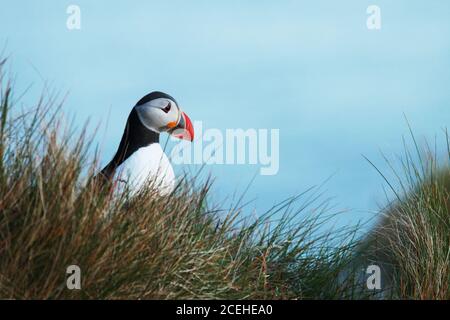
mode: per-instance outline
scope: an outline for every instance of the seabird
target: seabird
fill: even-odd
[[[137,192],[148,179],[153,179],[154,186],[158,189],[158,193],[162,195],[171,193],[175,186],[175,175],[171,164],[159,142],[160,133],[165,132],[175,137],[190,141],[194,140],[194,132],[192,123],[189,117],[182,111],[174,98],[166,93],[156,91],[148,94],[139,100],[130,112],[120,144],[113,158],[101,171],[99,175],[105,180],[126,181],[131,192]]]

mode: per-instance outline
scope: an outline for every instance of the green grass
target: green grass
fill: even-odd
[[[397,298],[449,298],[449,168],[421,159],[419,169],[408,152],[404,167],[408,183],[403,183],[402,195],[383,211],[386,216],[362,243],[357,238],[358,228],[324,229],[329,221],[339,217],[339,213],[334,213],[316,188],[295,197],[289,198],[257,218],[251,218],[245,207],[238,205],[226,211],[219,204],[210,204],[211,182],[184,176],[173,195],[164,197],[156,195],[149,180],[149,187],[132,196],[126,189],[123,193],[114,192],[114,183],[101,189],[91,178],[99,169],[93,139],[86,127],[80,129],[65,123],[55,98],[44,95],[32,106],[20,111],[18,101],[5,73],[5,61],[1,61],[0,69],[0,298],[5,299],[237,299],[357,299],[374,297],[364,287],[365,281],[356,281],[362,260],[364,267],[370,260],[383,265],[390,280],[391,296]],[[67,290],[66,285],[66,267],[74,264],[81,268],[81,290]]]

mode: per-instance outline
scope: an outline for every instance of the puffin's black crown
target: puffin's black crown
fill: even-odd
[[[175,99],[171,96],[165,93],[159,91],[155,91],[146,95],[139,100],[136,104],[136,106],[138,106],[146,103],[152,100],[158,99],[161,98],[169,99],[173,101],[178,105],[178,104]]]

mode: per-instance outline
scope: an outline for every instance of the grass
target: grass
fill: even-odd
[[[366,239],[362,248],[363,254],[370,263],[381,265],[385,279],[385,289],[386,297],[405,299],[450,299],[450,146],[450,139],[445,131],[447,159],[438,163],[437,159],[437,147],[432,148],[427,145],[424,149],[420,148],[411,129],[410,131],[414,147],[412,152],[405,142],[405,153],[400,161],[401,167],[401,173],[387,160],[389,165],[397,179],[398,191],[394,188],[392,183],[386,180],[397,197],[382,212],[382,216],[378,224]]]
[[[339,298],[351,295],[353,285],[338,281],[337,276],[350,262],[355,230],[345,229],[323,232],[317,232],[335,214],[328,214],[327,201],[321,201],[317,191],[311,190],[299,196],[288,199],[258,218],[251,219],[239,205],[227,211],[221,210],[220,206],[207,204],[210,181],[200,182],[195,178],[184,178],[173,195],[166,197],[156,195],[151,186],[132,196],[127,190],[121,193],[114,192],[114,183],[101,189],[90,179],[98,170],[96,156],[92,149],[92,137],[88,137],[87,129],[76,130],[70,125],[65,125],[54,99],[42,98],[25,112],[17,111],[13,90],[2,72],[1,80],[0,175],[0,298],[7,299],[201,299],[255,299]],[[81,290],[68,290],[66,286],[66,267],[77,264],[81,270]]]
[[[6,61],[0,61],[0,298],[5,299],[350,299],[374,298],[373,293],[364,289],[364,283],[356,280],[358,266],[373,262],[382,265],[390,288],[388,297],[449,299],[449,197],[450,175],[448,166],[438,166],[431,156],[416,163],[409,152],[403,165],[407,179],[400,184],[403,189],[397,200],[383,210],[385,217],[361,243],[357,237],[358,228],[346,228],[324,231],[324,225],[340,213],[334,213],[317,189],[311,189],[300,195],[287,199],[257,218],[250,218],[245,207],[238,205],[228,210],[221,209],[220,204],[209,204],[210,181],[201,181],[195,177],[183,177],[172,196],[156,196],[150,180],[148,187],[133,196],[126,190],[120,193],[114,191],[114,182],[101,189],[91,179],[98,170],[98,159],[93,136],[88,135],[87,125],[80,129],[64,122],[57,99],[44,96],[35,104],[20,112],[11,83],[5,75]],[[75,264],[81,268],[81,290],[68,290],[66,268]]]

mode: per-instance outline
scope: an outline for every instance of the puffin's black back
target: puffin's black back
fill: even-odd
[[[145,147],[153,143],[159,143],[159,133],[147,129],[140,121],[135,108],[133,108],[128,118],[126,126],[117,151],[112,160],[104,167],[100,173],[105,179],[111,179],[113,176],[117,167],[125,161],[136,151],[141,147]]]

